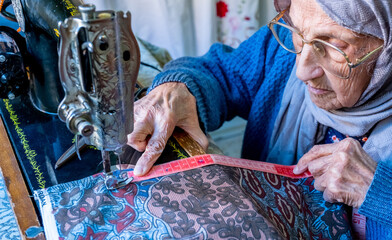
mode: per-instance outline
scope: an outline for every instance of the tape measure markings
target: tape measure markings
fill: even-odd
[[[299,175],[294,175],[293,170],[294,166],[289,166],[244,159],[235,158],[226,156],[211,154],[206,154],[183,159],[182,159],[154,166],[147,175],[141,177],[137,176],[134,176],[133,171],[128,171],[128,177],[134,177],[133,182],[136,182],[168,175],[171,174],[189,170],[214,164],[217,164],[227,166],[236,167],[259,171],[266,172],[283,176],[291,178],[300,178],[309,177],[312,175],[308,171],[304,173]]]

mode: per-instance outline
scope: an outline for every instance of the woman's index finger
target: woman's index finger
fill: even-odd
[[[310,150],[301,157],[297,164],[297,165],[293,171],[296,174],[300,174],[306,171],[308,167],[309,162],[310,162],[316,159],[326,156],[331,155],[337,147],[337,143],[333,143],[329,144],[325,144],[317,145],[313,146]]]

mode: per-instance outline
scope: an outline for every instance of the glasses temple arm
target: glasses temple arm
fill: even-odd
[[[364,56],[358,59],[357,60],[355,64],[351,63],[349,64],[351,68],[354,68],[361,64],[361,63],[365,61],[371,56],[375,53],[383,48],[383,45],[380,46],[367,54]]]

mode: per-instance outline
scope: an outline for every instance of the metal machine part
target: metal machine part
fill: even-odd
[[[28,55],[25,60],[30,70],[29,80],[30,84],[29,94],[31,101],[35,107],[42,112],[55,115],[59,104],[64,95],[63,89],[60,82],[58,68],[58,56],[57,52],[58,38],[58,22],[63,20],[78,13],[77,7],[82,4],[82,0],[69,0],[65,1],[61,0],[12,0],[12,5],[14,12],[13,20],[18,21],[20,27],[26,36],[25,41],[27,45],[27,49]],[[11,0],[4,0],[5,3]]]
[[[21,0],[12,0],[13,10],[14,8],[15,17],[19,25],[19,26],[24,33],[25,31],[25,19],[23,13]]]
[[[0,29],[0,98],[7,98],[11,100],[18,96],[27,92],[29,88],[29,84],[26,73],[25,64],[23,58],[25,54],[26,48],[25,44],[22,38],[16,31],[12,29],[7,27],[1,26]]]
[[[60,40],[59,51],[59,70],[61,82],[64,89],[65,95],[58,108],[58,114],[60,119],[65,122],[69,130],[75,134],[83,136],[89,145],[94,145],[97,149],[101,150],[104,161],[104,172],[110,172],[110,162],[108,150],[120,153],[127,140],[127,135],[133,131],[133,104],[134,88],[140,64],[140,54],[138,45],[131,28],[131,17],[130,13],[107,11],[95,11],[95,6],[87,4],[79,6],[80,15],[68,18],[63,22],[59,23]]]

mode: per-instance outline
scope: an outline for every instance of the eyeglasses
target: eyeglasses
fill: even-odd
[[[357,67],[371,57],[375,53],[382,49],[382,45],[370,52],[359,58],[357,58],[355,63],[351,62],[347,54],[337,47],[328,42],[316,38],[310,41],[305,40],[302,34],[298,30],[279,21],[284,15],[287,9],[278,14],[275,18],[268,23],[269,28],[280,45],[287,51],[297,54],[301,53],[305,44],[311,45],[317,59],[321,66],[330,73],[342,79],[348,79],[353,69]],[[290,41],[284,40],[285,39],[291,36]]]

